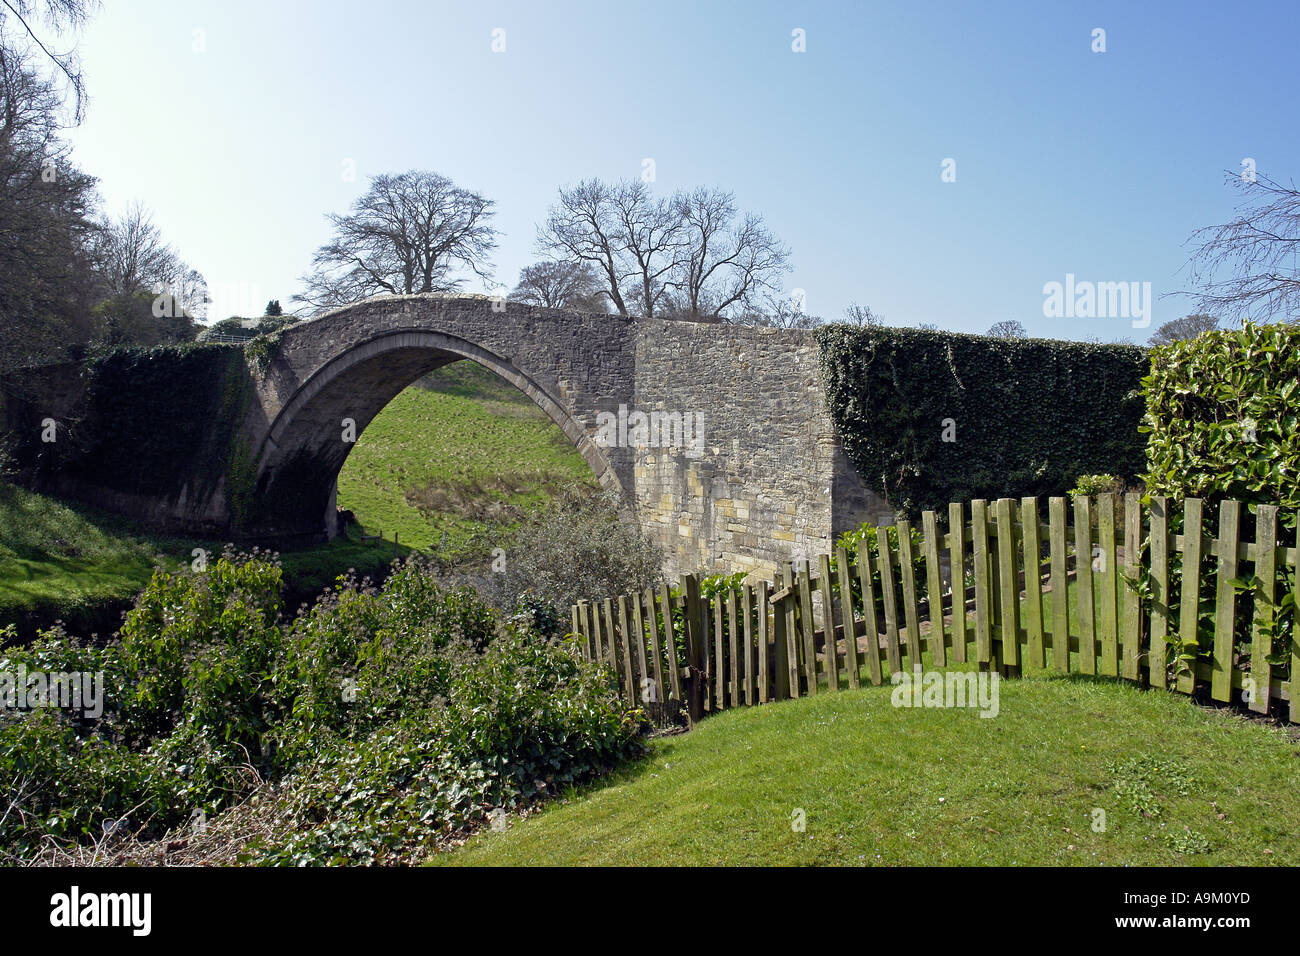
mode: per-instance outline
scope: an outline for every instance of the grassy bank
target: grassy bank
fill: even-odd
[[[48,497],[16,486],[0,483],[0,627],[13,623],[24,636],[61,619],[71,632],[86,635],[112,633],[122,614],[148,580],[157,561],[191,562],[195,547],[219,554],[223,542],[160,536],[140,532],[131,522],[115,515]],[[382,575],[395,554],[392,540],[361,542],[359,529],[352,528],[347,535],[325,545],[280,555],[290,604],[310,598],[351,568],[361,575]]]
[[[524,512],[547,503],[569,484],[597,486],[589,468],[559,427],[524,394],[475,363],[464,361],[442,368],[421,383],[400,393],[366,428],[341,471],[338,484],[338,506],[353,511],[367,532],[393,536],[419,550],[437,550],[454,559],[505,545]]]
[[[461,849],[433,858],[442,865],[756,865],[817,864],[868,865],[1259,865],[1300,863],[1300,765],[1292,732],[1199,707],[1181,696],[1090,678],[1031,678],[1001,682],[999,716],[985,720],[975,710],[894,708],[888,686],[732,711],[708,718],[688,735],[658,740],[650,760],[598,785],[575,793],[502,833],[485,832]],[[1105,829],[1094,830],[1097,809],[1105,812]],[[800,810],[806,822],[802,833],[794,826]]]

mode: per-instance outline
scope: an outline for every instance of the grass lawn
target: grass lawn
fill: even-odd
[[[889,686],[823,694],[814,698],[729,711],[706,719],[690,734],[656,740],[649,760],[583,790],[570,793],[543,811],[430,860],[441,865],[751,865],[819,864],[868,865],[1295,865],[1300,863],[1300,745],[1290,731],[1197,706],[1186,698],[1110,680],[1079,677],[1035,677],[1001,682],[999,716],[982,719],[974,709],[894,708]],[[791,821],[802,809],[807,829],[797,833]],[[1105,829],[1093,831],[1096,810],[1105,811]]]
[[[413,386],[403,391],[368,425],[348,457],[338,481],[338,506],[351,510],[368,533],[398,534],[400,542],[421,550],[439,549],[448,557],[463,555],[477,538],[489,537],[489,547],[503,546],[525,510],[545,504],[567,485],[597,485],[588,465],[556,424],[519,390],[475,363],[463,360],[436,371],[428,381],[434,388]]]

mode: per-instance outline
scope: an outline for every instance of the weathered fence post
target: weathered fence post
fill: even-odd
[[[699,593],[698,582],[693,574],[683,574],[680,579],[680,593],[685,603],[683,617],[685,626],[686,654],[689,670],[685,683],[689,719],[693,725],[702,718],[704,711],[704,699],[707,689],[706,661],[708,656],[707,629],[702,625],[705,615]]]

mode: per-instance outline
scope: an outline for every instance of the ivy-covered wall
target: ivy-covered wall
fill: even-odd
[[[1139,386],[1148,366],[1148,352],[1140,347],[1043,340],[1008,340],[924,330],[830,325],[817,331],[828,403],[846,452],[867,485],[908,515],[969,499],[1065,494],[1080,474],[1109,473],[1133,480],[1143,469],[1146,438],[1138,431],[1144,408]]]
[[[203,345],[117,350],[91,360],[86,366],[86,391],[73,434],[77,457],[65,464],[72,476],[115,491],[172,498],[197,476],[206,476],[212,483],[229,473],[235,462],[235,438],[252,395],[252,383],[242,349],[236,346]],[[211,489],[190,488],[191,495]]]

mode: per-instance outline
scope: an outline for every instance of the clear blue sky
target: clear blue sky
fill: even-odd
[[[430,168],[496,201],[501,235],[496,276],[507,286],[534,257],[535,227],[560,186],[587,177],[635,177],[652,157],[660,191],[700,184],[726,186],[793,248],[789,287],[806,289],[808,311],[834,319],[851,300],[868,304],[891,323],[980,332],[999,319],[1018,319],[1037,337],[1146,339],[1128,320],[1044,318],[1043,283],[1065,279],[1150,282],[1156,295],[1185,287],[1186,239],[1195,228],[1228,220],[1236,200],[1221,178],[1248,156],[1273,178],[1295,177],[1300,143],[1296,98],[1297,3],[682,3],[288,2],[121,0],[100,11],[79,41],[90,94],[88,121],[70,137],[82,168],[98,176],[110,211],[142,199],[183,256],[206,275],[217,296],[210,317],[259,310],[269,297],[287,302],[328,231],[323,213],[345,210],[374,173]],[[1182,299],[1156,299],[1152,327],[1190,310]],[[957,182],[941,183],[941,162],[956,159]],[[1092,53],[1092,30],[1105,29],[1107,52]],[[795,28],[806,31],[806,53],[791,50]],[[506,52],[491,52],[495,28],[505,30]],[[355,161],[356,181],[342,179],[344,161]]]

